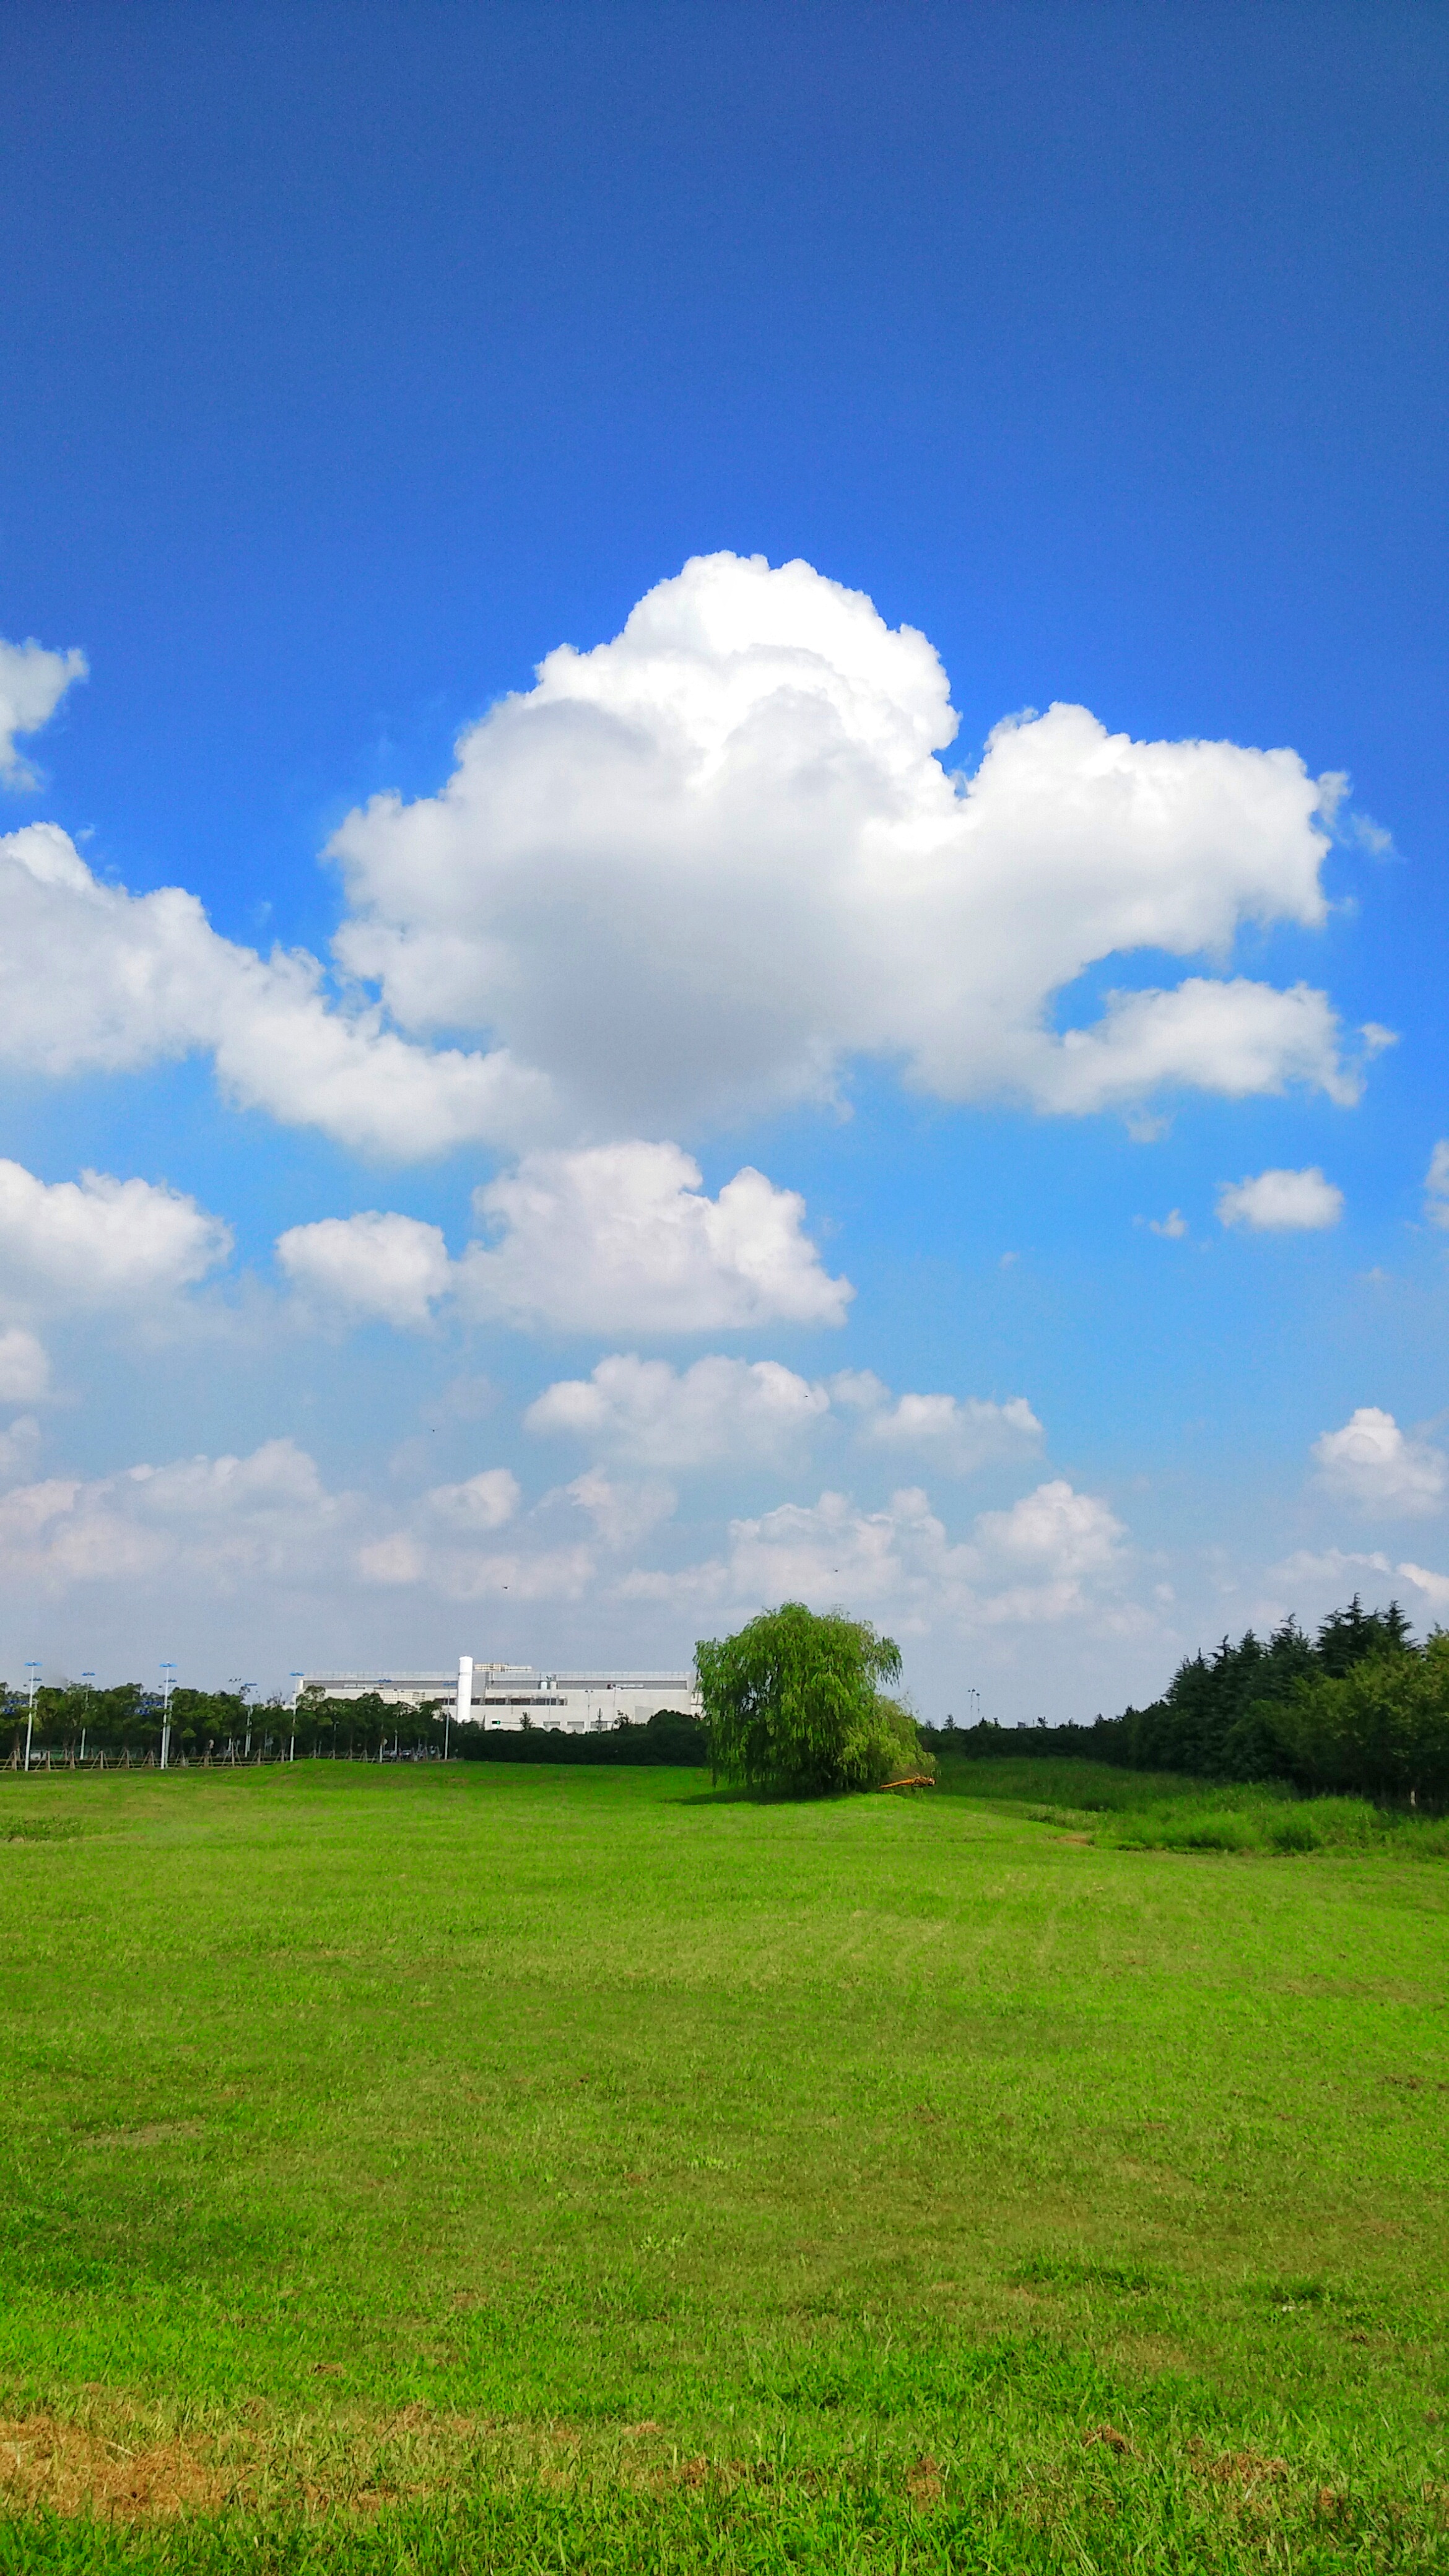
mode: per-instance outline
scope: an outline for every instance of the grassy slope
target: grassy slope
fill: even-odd
[[[1302,1795],[1286,1782],[1248,1784],[1198,1779],[1175,1773],[1145,1773],[1069,1758],[1017,1757],[943,1764],[939,1786],[977,1802],[1024,1811],[1035,1821],[1089,1829],[1095,1842],[1120,1848],[1230,1851],[1287,1854],[1310,1852],[1379,1852],[1408,1860],[1449,1858],[1449,1818],[1383,1809],[1358,1796]]]
[[[243,1777],[0,1780],[0,1823],[80,1824],[79,1837],[0,1841],[3,1960],[0,2414],[18,2422],[16,2496],[45,2475],[62,2502],[107,2458],[150,2459],[136,2492],[263,2510],[261,2565],[698,2566],[1267,2564],[1289,2533],[1297,2567],[1442,2563],[1445,2110],[1449,2110],[1445,1872],[1390,1856],[1244,1859],[1094,1848],[978,1794],[795,1805],[716,1799],[694,1774],[488,1768],[403,1773],[318,1765]],[[32,2522],[0,2541],[0,2566],[231,2565],[244,2535],[214,2522],[120,2533]],[[321,2553],[287,2508],[410,2496]],[[1107,2422],[1133,2449],[1082,2444]]]

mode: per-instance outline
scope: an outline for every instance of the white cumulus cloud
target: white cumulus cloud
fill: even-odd
[[[360,1546],[356,1567],[366,1584],[386,1587],[423,1586],[448,1599],[578,1600],[590,1589],[597,1571],[600,1522],[607,1524],[610,1498],[605,1492],[572,1493],[560,1498],[565,1511],[582,1511],[590,1521],[590,1537],[558,1537],[555,1531],[526,1528],[513,1546],[498,1548],[497,1534],[518,1517],[522,1491],[510,1470],[495,1467],[462,1482],[430,1488],[409,1507],[400,1526]],[[630,1520],[630,1532],[646,1524]]]
[[[1361,1588],[1365,1574],[1389,1575],[1392,1570],[1389,1558],[1381,1551],[1354,1551],[1331,1547],[1318,1551],[1300,1548],[1269,1570],[1269,1579],[1281,1587],[1310,1587],[1316,1595],[1326,1592],[1336,1601],[1348,1587]],[[1268,1624],[1276,1624],[1280,1612]]]
[[[456,1269],[460,1304],[473,1318],[578,1331],[680,1333],[741,1329],[776,1321],[841,1324],[853,1292],[847,1280],[829,1277],[803,1228],[804,1201],[746,1167],[712,1199],[702,1191],[699,1167],[677,1145],[636,1141],[574,1152],[538,1152],[475,1194],[476,1211],[499,1239],[469,1247]]]
[[[832,1417],[850,1422],[865,1446],[920,1455],[950,1474],[968,1474],[989,1463],[1026,1457],[1041,1445],[1044,1429],[1023,1397],[997,1402],[942,1393],[909,1393],[893,1401],[890,1389],[870,1371],[838,1371],[826,1384],[810,1381],[776,1361],[753,1362],[712,1354],[683,1369],[634,1354],[613,1354],[600,1361],[588,1379],[560,1381],[544,1390],[523,1418],[533,1433],[566,1435],[646,1464],[676,1469],[785,1457],[800,1439]]]
[[[1252,1230],[1304,1231],[1325,1230],[1339,1223],[1345,1202],[1341,1189],[1327,1181],[1320,1166],[1301,1170],[1271,1169],[1235,1184],[1223,1184],[1217,1199],[1217,1215],[1224,1226],[1244,1226]]]
[[[1320,1436],[1312,1451],[1322,1481],[1331,1493],[1355,1504],[1367,1512],[1394,1517],[1438,1511],[1449,1489],[1449,1459],[1430,1443],[1403,1433],[1391,1412],[1373,1406],[1357,1407],[1346,1426]]]
[[[674,1572],[637,1569],[618,1587],[623,1597],[726,1610],[798,1597],[820,1608],[843,1602],[916,1634],[940,1620],[964,1630],[1023,1627],[1101,1616],[1124,1567],[1126,1531],[1106,1502],[1057,1479],[1044,1484],[1006,1511],[979,1513],[967,1538],[953,1543],[920,1488],[901,1489],[881,1511],[864,1512],[844,1493],[827,1491],[812,1505],[785,1504],[759,1517],[732,1521],[728,1555]]]
[[[453,1601],[578,1602],[595,1590],[601,1573],[669,1513],[673,1499],[666,1488],[616,1483],[593,1473],[523,1513],[520,1485],[507,1467],[493,1467],[422,1493],[400,1514],[361,1494],[329,1491],[313,1459],[290,1438],[277,1438],[246,1455],[201,1456],[135,1466],[96,1479],[57,1475],[0,1491],[0,1594],[27,1603],[98,1585],[125,1585],[139,1598],[174,1602],[180,1586],[195,1600],[246,1602],[283,1593],[342,1595],[419,1587]],[[0,1472],[24,1471],[33,1458],[37,1432],[33,1418],[22,1416],[0,1440]]]
[[[13,1305],[42,1301],[48,1306],[96,1307],[148,1300],[196,1282],[230,1254],[230,1229],[183,1193],[136,1178],[124,1180],[93,1171],[83,1172],[79,1181],[47,1184],[16,1162],[0,1159],[0,1297]]]
[[[294,1226],[277,1239],[277,1260],[308,1306],[341,1315],[381,1318],[401,1328],[424,1328],[446,1297],[470,1320],[566,1330],[674,1333],[743,1329],[771,1322],[841,1324],[853,1291],[848,1281],[828,1277],[804,1228],[804,1200],[746,1167],[712,1199],[702,1191],[699,1167],[676,1146],[635,1141],[570,1153],[538,1152],[474,1193],[475,1213],[494,1239],[473,1241],[453,1262],[440,1228],[400,1214],[371,1211]]]
[[[308,1302],[352,1317],[381,1320],[400,1328],[419,1328],[430,1322],[435,1303],[449,1292],[452,1270],[443,1233],[439,1227],[396,1213],[366,1211],[345,1219],[329,1218],[290,1228],[277,1239],[276,1254],[282,1269]]]
[[[1398,1565],[1398,1574],[1423,1594],[1436,1618],[1449,1617],[1449,1574],[1434,1572],[1409,1561]]]
[[[211,1054],[223,1092],[237,1106],[261,1109],[284,1124],[319,1127],[345,1145],[405,1159],[437,1154],[465,1142],[513,1140],[537,1125],[547,1086],[498,1052],[488,1056],[410,1045],[369,1002],[343,1008],[326,996],[321,964],[304,951],[275,950],[267,959],[216,934],[197,898],[174,886],[139,896],[97,880],[59,826],[41,822],[0,838],[0,895],[8,931],[0,957],[0,1059],[55,1078],[82,1071],[122,1072],[195,1053]]]
[[[1437,1142],[1433,1149],[1425,1182],[1425,1214],[1429,1221],[1437,1226],[1449,1228],[1449,1137]]]
[[[639,601],[619,635],[585,653],[564,644],[540,664],[535,688],[504,699],[462,737],[447,785],[412,803],[386,794],[348,817],[330,844],[348,904],[333,947],[346,995],[329,995],[321,963],[302,950],[262,955],[217,936],[196,898],[175,886],[137,897],[96,879],[59,827],[40,823],[0,843],[8,938],[0,969],[0,1052],[47,1072],[133,1066],[204,1049],[229,1099],[370,1151],[412,1158],[479,1141],[511,1151],[673,1131],[837,1093],[854,1059],[876,1058],[943,1100],[1015,1098],[1052,1112],[1133,1111],[1148,1093],[1185,1085],[1236,1098],[1300,1083],[1350,1102],[1384,1030],[1365,1029],[1349,1050],[1326,995],[1227,973],[1241,928],[1324,920],[1320,870],[1342,779],[1312,780],[1295,752],[1198,741],[1137,742],[1070,704],[1000,724],[970,778],[943,765],[957,726],[942,665],[927,639],[803,562],[698,557]],[[1058,1028],[1060,1002],[1091,966],[1141,953],[1201,961],[1180,984],[1112,993],[1092,1026]]]
[[[77,650],[62,652],[45,649],[34,638],[17,645],[0,638],[0,783],[14,790],[30,789],[38,783],[32,770],[16,750],[16,735],[36,733],[47,722],[70,685],[88,675],[85,656]]]
[[[1011,1398],[1002,1403],[948,1393],[903,1393],[895,1404],[867,1415],[866,1436],[875,1445],[914,1453],[936,1462],[944,1472],[965,1475],[988,1463],[1019,1458],[1038,1449],[1044,1437],[1043,1427],[1024,1397]]]
[[[379,988],[400,1027],[483,1032],[547,1079],[572,1133],[651,1131],[833,1093],[853,1055],[900,1062],[915,1083],[952,1101],[1007,1095],[1073,1113],[1130,1104],[1157,1087],[1189,1084],[1235,1097],[1303,1082],[1348,1101],[1361,1081],[1323,994],[1197,974],[1173,989],[1116,993],[1095,1026],[1055,1032],[1053,1005],[1094,962],[1144,951],[1223,961],[1243,924],[1321,923],[1325,817],[1342,784],[1320,788],[1294,752],[1203,742],[1138,743],[1071,705],[999,726],[973,778],[952,775],[940,759],[957,730],[944,670],[924,635],[886,626],[871,602],[797,561],[780,567],[725,554],[695,559],[641,600],[618,636],[586,653],[562,646],[541,664],[534,690],[505,699],[459,741],[457,768],[440,794],[410,803],[385,795],[348,817],[331,844],[352,905],[336,946],[347,970]]]
[[[829,1394],[779,1363],[709,1355],[680,1371],[664,1360],[645,1360],[634,1354],[613,1354],[600,1361],[588,1379],[559,1381],[546,1389],[523,1416],[530,1432],[564,1434],[662,1468],[694,1468],[729,1459],[774,1456],[831,1410]]]
[[[15,1488],[0,1498],[0,1585],[58,1594],[77,1584],[196,1581],[223,1593],[268,1584],[294,1584],[332,1562],[332,1539],[351,1511],[350,1498],[328,1495],[312,1459],[288,1438],[270,1440],[248,1456],[193,1457],[158,1466],[141,1465],[95,1480],[59,1477]]]

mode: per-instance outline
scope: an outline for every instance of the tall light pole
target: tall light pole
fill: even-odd
[[[246,1729],[243,1759],[249,1759],[251,1747],[251,1713],[246,1704],[248,1694],[255,1686],[251,1683],[234,1676],[232,1685],[237,1690],[246,1721]]]
[[[34,1705],[41,1666],[38,1661],[30,1660],[25,1668],[29,1677],[27,1709],[27,1725],[24,1767],[27,1774],[31,1766],[31,1752],[33,1729]]]
[[[305,1676],[299,1671],[293,1671],[290,1676],[294,1685],[291,1713],[292,1721],[289,1760],[295,1762],[295,1743],[296,1717],[299,1700],[301,1682]]]
[[[86,1715],[91,1688],[96,1678],[94,1671],[87,1671],[82,1674],[82,1682],[84,1686],[83,1713],[79,1759],[82,1765],[84,1761],[86,1729]]]
[[[168,1767],[170,1735],[170,1708],[172,1692],[175,1684],[176,1666],[171,1662],[163,1662],[160,1667],[163,1687],[162,1721],[160,1755],[160,1767],[163,1771]]]

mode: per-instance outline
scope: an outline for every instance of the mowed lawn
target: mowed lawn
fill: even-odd
[[[1107,1849],[969,1793],[779,1803],[724,1796],[691,1772],[460,1766],[414,1770],[310,1763],[250,1775],[0,1778],[2,2377],[0,2566],[617,2567],[1437,2566],[1446,2563],[1446,2146],[1449,2130],[1449,1862],[1380,1856],[1260,1856]]]

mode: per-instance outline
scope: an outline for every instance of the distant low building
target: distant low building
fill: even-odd
[[[298,1696],[350,1701],[372,1695],[416,1709],[450,1702],[454,1721],[479,1724],[491,1729],[555,1728],[578,1734],[624,1722],[643,1722],[662,1708],[698,1717],[702,1707],[692,1671],[546,1671],[536,1667],[486,1662],[462,1655],[455,1671],[313,1672],[303,1675]]]

